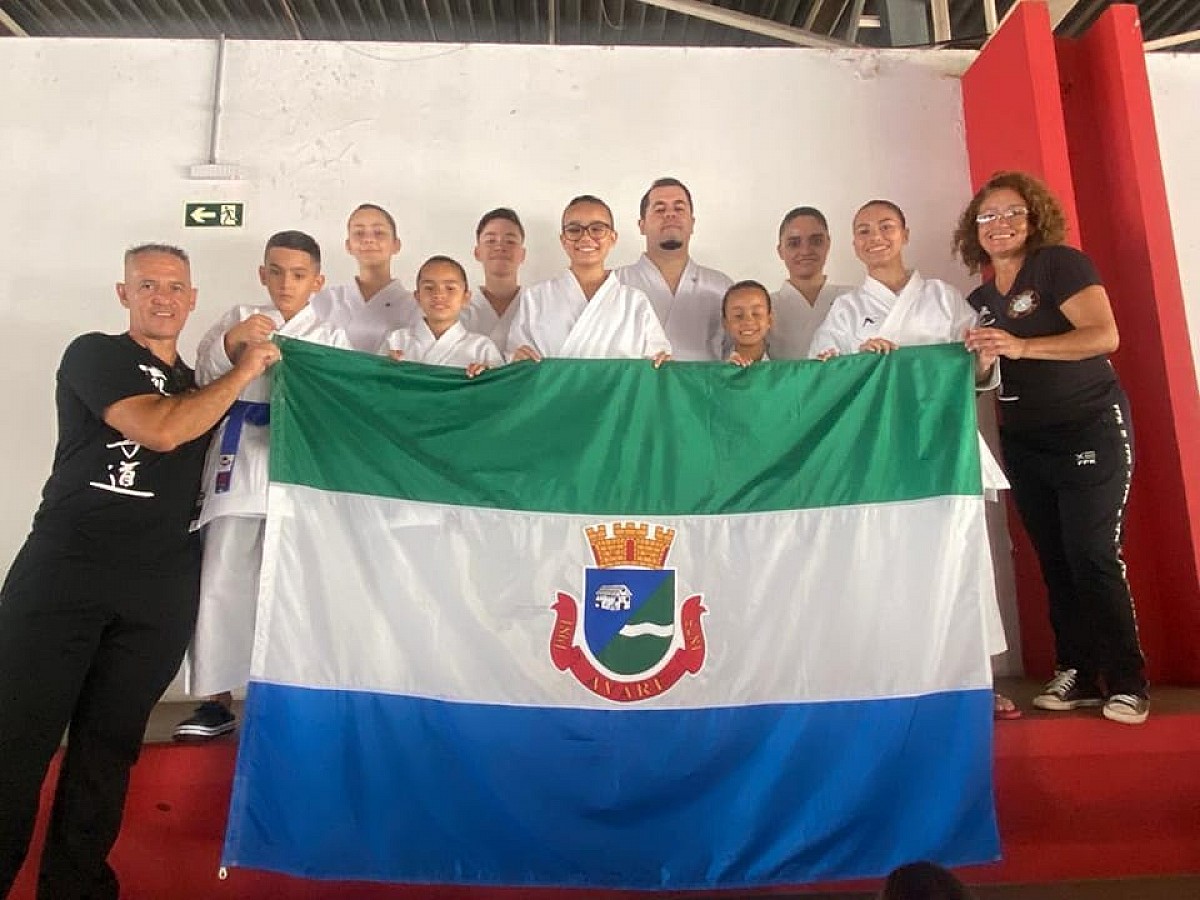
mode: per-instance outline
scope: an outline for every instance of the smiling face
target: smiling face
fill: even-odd
[[[603,205],[585,201],[569,207],[564,213],[562,223],[563,229],[560,240],[573,268],[590,268],[602,265],[617,240],[617,233],[613,230],[611,217]]]
[[[498,278],[509,278],[514,276],[526,257],[523,235],[517,225],[508,219],[492,218],[479,234],[474,252],[475,259],[481,263],[486,275]]]
[[[172,254],[156,251],[147,251],[131,257],[125,264],[124,282],[116,284],[116,289],[120,302],[129,312],[129,332],[131,337],[140,344],[175,340],[183,328],[191,311],[195,308],[196,291],[191,285],[190,268],[187,262]]]
[[[806,215],[799,215],[792,219],[783,230],[777,248],[778,255],[787,268],[790,280],[796,283],[804,283],[820,277],[823,273],[830,249],[830,238],[826,228],[818,218]]]
[[[371,208],[365,208],[356,211],[349,220],[347,230],[346,250],[362,265],[381,265],[389,263],[392,257],[400,251],[401,244],[386,216],[378,210]]]
[[[853,237],[855,253],[869,270],[883,268],[898,263],[902,265],[902,252],[909,239],[909,233],[897,211],[885,204],[870,204],[858,212],[853,223]]]
[[[723,320],[724,327],[735,345],[735,349],[756,348],[765,340],[773,323],[773,314],[770,308],[769,298],[764,291],[756,287],[742,287],[731,292],[726,299]]]
[[[994,190],[984,196],[980,202],[977,216],[985,218],[994,216],[993,220],[977,224],[977,235],[980,246],[992,260],[1010,258],[1023,255],[1029,235],[1028,203],[1022,195],[1013,189],[1005,187]]]
[[[672,185],[654,188],[649,192],[645,215],[639,222],[639,230],[647,239],[647,247],[670,251],[686,249],[693,233],[694,219],[690,202],[684,189],[678,186]]]
[[[287,320],[306,307],[313,293],[321,289],[324,279],[311,255],[306,251],[281,247],[272,247],[267,250],[263,265],[259,267],[260,282],[266,287],[273,304]]]
[[[425,264],[419,272],[415,297],[431,330],[437,335],[456,322],[469,297],[469,292],[462,274],[456,265],[443,261],[432,261]]]

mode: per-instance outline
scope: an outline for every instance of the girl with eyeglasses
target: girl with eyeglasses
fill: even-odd
[[[1133,438],[1128,403],[1106,354],[1116,350],[1120,338],[1110,302],[1093,263],[1082,252],[1063,244],[1067,220],[1058,201],[1040,181],[1020,171],[998,172],[978,191],[962,214],[954,238],[955,250],[973,273],[990,264],[993,276],[968,297],[969,304],[980,313],[979,326],[968,331],[967,348],[1000,359],[1001,442],[1016,505],[1039,557],[1056,644],[1056,672],[1032,703],[1049,711],[1101,706],[1105,719],[1139,725],[1148,717],[1147,682],[1121,550],[1124,515],[1133,464]]]

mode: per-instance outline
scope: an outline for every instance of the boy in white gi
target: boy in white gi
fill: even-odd
[[[312,304],[318,318],[344,330],[354,349],[375,352],[383,336],[390,330],[415,324],[421,316],[410,291],[390,273],[392,260],[401,250],[394,217],[382,207],[367,203],[356,208],[348,220],[345,249],[357,261],[358,273],[352,283],[324,287],[313,297]]]
[[[621,284],[614,273],[605,268],[605,261],[617,239],[610,207],[594,195],[583,195],[572,199],[563,212],[560,242],[571,263],[567,273],[524,289],[507,343],[511,361],[528,360],[539,361],[546,357],[652,359],[656,368],[671,356],[671,346],[645,292]]]
[[[201,483],[201,514],[195,527],[207,526],[201,574],[201,595],[195,634],[185,662],[185,683],[189,693],[210,698],[174,730],[176,740],[206,740],[234,730],[236,720],[230,708],[231,691],[248,681],[253,643],[267,499],[270,377],[264,374],[247,385],[212,439]],[[273,333],[348,349],[350,345],[344,331],[319,320],[309,301],[323,283],[320,267],[320,250],[315,240],[300,231],[275,233],[268,241],[259,275],[273,305],[239,305],[228,311],[200,342],[197,352],[197,382],[204,386],[231,370],[246,347],[271,339]]]
[[[733,284],[726,292],[722,301],[722,320],[732,348],[728,361],[743,367],[759,362],[768,361],[767,339],[774,322],[771,296],[762,284],[753,280],[745,280]]]
[[[503,365],[503,357],[493,342],[486,336],[469,332],[460,321],[460,315],[470,297],[465,270],[457,261],[445,256],[434,256],[427,260],[418,271],[415,297],[424,318],[414,326],[388,332],[377,351],[394,359],[432,365],[465,367],[467,376],[472,378],[489,367]]]
[[[483,268],[484,280],[472,294],[461,316],[461,321],[468,331],[489,337],[502,353],[506,352],[505,345],[512,321],[519,306],[519,270],[526,257],[524,227],[516,212],[508,208],[496,208],[484,214],[477,225],[474,256]]]

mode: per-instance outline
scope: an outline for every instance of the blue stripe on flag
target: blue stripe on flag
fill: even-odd
[[[998,859],[999,845],[991,787],[992,694],[985,689],[862,701],[683,710],[583,710],[470,704],[345,690],[322,690],[256,683],[250,689],[223,863],[316,878],[491,885],[577,886],[645,889],[730,888],[881,875],[900,863],[924,858],[958,866]]]

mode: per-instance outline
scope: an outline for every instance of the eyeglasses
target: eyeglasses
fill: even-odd
[[[573,223],[564,226],[562,230],[563,237],[572,242],[577,242],[582,239],[585,233],[594,240],[600,241],[612,231],[612,226],[602,221],[594,221],[584,225]]]
[[[1013,219],[1027,216],[1029,212],[1027,208],[1023,207],[1011,207],[1005,210],[982,212],[975,216],[975,220],[978,225],[984,225],[992,223],[1002,219],[1006,222]]]

